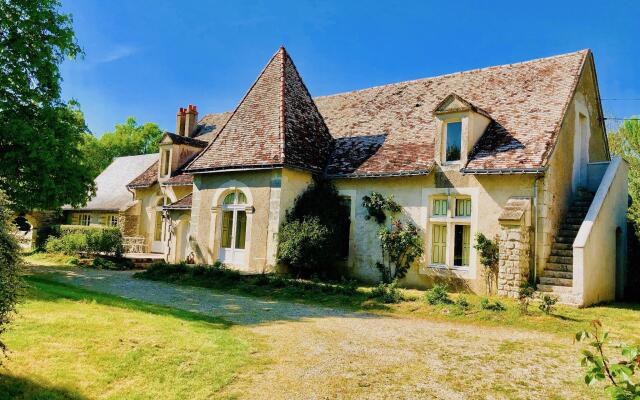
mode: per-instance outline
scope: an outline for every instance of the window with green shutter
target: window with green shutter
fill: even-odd
[[[431,258],[431,264],[446,264],[446,247],[447,225],[433,224],[432,227],[432,235]]]
[[[469,266],[470,235],[470,225],[455,225],[454,232],[454,266]]]
[[[456,202],[455,212],[455,216],[458,217],[467,217],[471,216],[471,200],[469,199],[462,198],[458,198],[454,201]]]
[[[433,202],[433,211],[432,215],[435,216],[439,216],[446,217],[447,215],[447,204],[448,200],[446,199],[434,199]]]

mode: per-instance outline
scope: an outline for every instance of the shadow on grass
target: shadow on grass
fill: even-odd
[[[43,301],[49,301],[70,300],[84,302],[94,302],[98,304],[114,307],[143,312],[156,315],[173,317],[188,321],[193,321],[204,322],[217,325],[216,328],[228,328],[234,324],[222,318],[193,312],[127,299],[113,295],[91,291],[71,285],[52,281],[45,277],[31,276],[25,276],[25,279],[29,286],[25,297],[30,300]]]
[[[555,313],[553,314],[549,314],[553,317],[564,321],[577,322],[584,322],[587,320],[580,318],[575,318],[559,314]]]
[[[72,390],[63,388],[43,385],[27,378],[7,375],[0,373],[0,400],[33,400],[37,399],[56,400],[83,400],[88,398]]]

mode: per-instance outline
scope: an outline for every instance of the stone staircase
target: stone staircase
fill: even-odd
[[[559,298],[559,301],[565,303],[571,303],[571,296],[573,280],[573,248],[572,246],[581,225],[585,218],[595,194],[579,189],[556,235],[548,261],[544,270],[538,279],[537,289],[540,295],[551,294]]]

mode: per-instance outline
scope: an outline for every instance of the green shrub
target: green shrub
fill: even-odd
[[[308,277],[314,274],[321,273],[326,276],[329,269],[334,261],[335,254],[329,249],[334,249],[331,237],[331,233],[329,229],[321,223],[319,219],[315,217],[311,217],[302,221],[295,220],[287,222],[281,227],[279,234],[278,258],[278,262],[287,267],[292,274],[303,277]]]
[[[463,311],[467,311],[471,309],[471,305],[468,301],[465,296],[460,295],[456,300],[455,303],[456,306]]]
[[[79,233],[65,235],[59,238],[55,237],[49,237],[45,246],[46,251],[52,253],[62,253],[68,255],[76,255],[81,253],[85,253],[88,251],[87,236]]]
[[[522,314],[528,314],[528,307],[530,303],[533,298],[535,292],[535,288],[527,282],[523,282],[520,287],[518,298],[520,306],[520,310]]]
[[[292,273],[300,277],[320,276],[324,278],[337,279],[342,277],[344,272],[337,268],[338,257],[348,243],[350,209],[338,192],[332,182],[314,177],[314,182],[297,198],[293,206],[286,214],[286,220],[280,228],[278,250],[278,261],[289,268]]]
[[[381,283],[373,289],[371,293],[371,297],[379,300],[386,304],[393,304],[401,302],[403,299],[402,293],[398,287],[398,281],[394,280],[393,282],[389,283]]]
[[[60,237],[50,236],[45,245],[46,252],[63,253],[68,255],[89,254],[111,254],[120,257],[123,251],[122,238],[121,231],[117,228],[113,227],[62,225],[57,228],[60,234]]]
[[[50,237],[60,237],[60,225],[42,225],[41,227],[37,228],[36,232],[35,247],[36,250],[46,250],[46,243]]]
[[[559,299],[553,296],[544,294],[541,298],[541,302],[539,305],[539,309],[544,313],[548,315],[552,313],[558,300]]]
[[[435,284],[432,288],[425,293],[425,300],[431,305],[442,305],[449,304],[453,303],[448,294],[447,290],[447,286],[442,284]]]
[[[494,302],[490,302],[488,298],[483,298],[480,305],[483,310],[496,311],[505,311],[506,309],[505,305],[499,301],[497,300]]]
[[[11,214],[6,206],[5,196],[0,193],[0,337],[5,330],[12,316],[15,311],[15,307],[21,293],[23,285],[20,275],[20,271],[22,264],[19,247],[10,231],[9,219]],[[0,339],[0,356],[7,350],[5,345]],[[3,359],[0,357],[0,365]]]
[[[133,263],[129,259],[120,258],[96,257],[92,263],[92,267],[99,269],[112,270],[125,270],[133,268]]]

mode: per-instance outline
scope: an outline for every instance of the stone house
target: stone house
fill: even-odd
[[[477,232],[499,241],[500,263],[497,282],[499,295],[515,296],[522,281],[536,281],[540,291],[556,293],[565,302],[582,306],[612,299],[621,294],[626,254],[627,162],[610,156],[605,130],[593,54],[587,50],[529,61],[380,86],[331,96],[312,97],[284,47],[274,54],[233,112],[206,115],[199,120],[196,106],[177,111],[175,132],[163,135],[157,160],[127,185],[139,207],[137,232],[151,251],[164,254],[167,260],[212,263],[218,260],[249,274],[275,270],[279,228],[287,211],[316,174],[332,180],[350,208],[347,266],[353,275],[367,281],[380,279],[374,264],[381,258],[375,223],[366,219],[361,198],[373,191],[392,196],[403,208],[403,217],[417,226],[424,243],[424,257],[412,266],[402,284],[414,287],[427,287],[437,280],[448,280],[475,292],[484,293],[483,267],[472,243]]]

